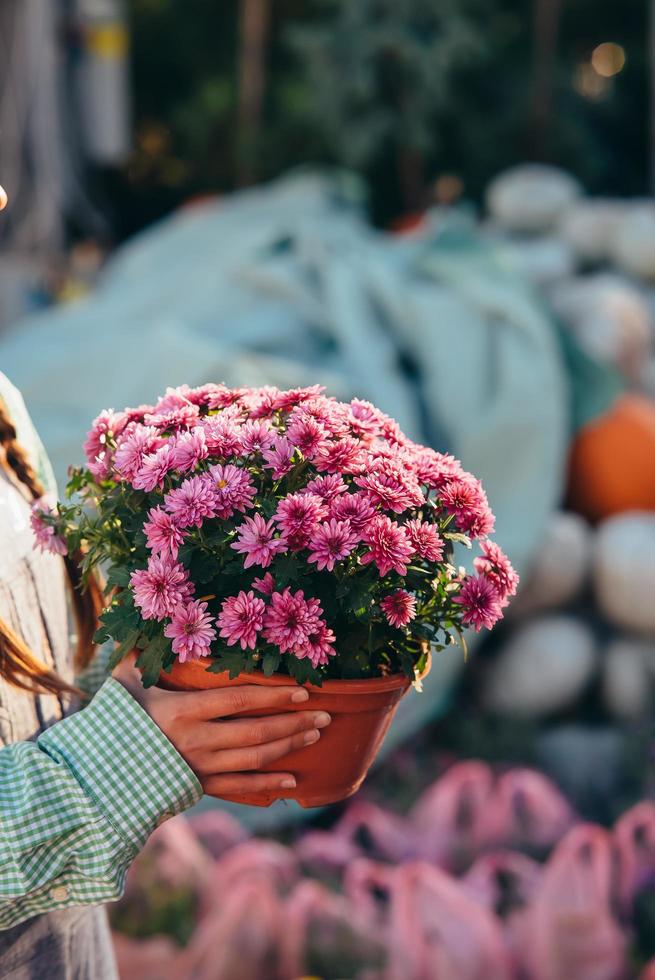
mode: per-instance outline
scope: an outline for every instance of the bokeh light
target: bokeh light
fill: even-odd
[[[622,46],[611,42],[606,42],[597,46],[593,51],[591,57],[591,64],[595,72],[602,77],[609,78],[619,73],[624,67],[626,60],[625,52]]]

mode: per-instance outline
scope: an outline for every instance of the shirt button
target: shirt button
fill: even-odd
[[[51,890],[50,895],[53,901],[58,902],[65,901],[68,897],[68,888],[64,885],[55,887]]]

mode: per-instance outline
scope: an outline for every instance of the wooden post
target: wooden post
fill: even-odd
[[[266,74],[266,45],[269,23],[269,0],[240,0],[239,35],[238,96],[238,116],[239,128],[237,172],[237,183],[242,186],[254,183],[258,176],[255,157],[257,140],[260,133]]]
[[[534,62],[529,147],[529,152],[533,159],[543,159],[548,149],[548,131],[553,105],[553,86],[557,48],[557,40],[563,0],[535,0],[534,9]]]
[[[648,51],[649,80],[648,121],[649,155],[649,186],[651,195],[655,195],[655,0],[650,0],[649,8]]]

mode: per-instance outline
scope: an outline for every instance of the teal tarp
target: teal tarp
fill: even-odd
[[[521,570],[526,569],[560,495],[569,427],[569,386],[553,326],[528,289],[465,225],[445,226],[436,219],[434,233],[420,240],[396,239],[370,229],[355,203],[333,181],[315,176],[298,176],[174,215],[135,238],[116,253],[97,291],[82,303],[57,308],[21,323],[0,339],[0,367],[21,388],[62,483],[68,462],[80,460],[80,446],[89,422],[104,407],[121,407],[151,400],[169,384],[205,382],[294,384],[324,380],[336,395],[366,397],[396,417],[408,435],[452,452],[483,480],[497,516],[497,538]],[[386,747],[396,744],[444,708],[449,689],[462,664],[460,651],[439,654],[423,695],[406,698]],[[248,812],[256,819],[281,819],[277,810]]]

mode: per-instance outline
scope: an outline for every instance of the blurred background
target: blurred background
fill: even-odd
[[[215,382],[286,385],[322,382],[337,397],[365,397],[395,416],[409,436],[455,454],[484,481],[497,519],[496,537],[522,573],[521,590],[502,625],[482,644],[472,635],[468,663],[460,650],[438,653],[423,693],[406,698],[377,768],[355,800],[317,813],[279,803],[264,811],[207,804],[159,829],[131,872],[125,898],[111,910],[122,979],[287,980],[312,975],[328,980],[608,980],[655,975],[655,305],[655,5],[644,0],[206,0],[4,0],[0,5],[0,177],[11,201],[0,221],[0,368],[21,388],[62,483],[91,420],[101,409],[149,402],[169,384]]]

